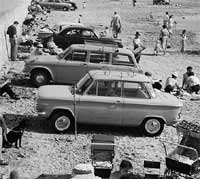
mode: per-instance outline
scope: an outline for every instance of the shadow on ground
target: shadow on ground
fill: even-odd
[[[22,76],[17,76],[19,75],[15,76],[16,77],[11,80],[11,85],[16,86],[25,87],[29,87],[33,88],[34,87],[31,83],[30,79],[26,78]]]
[[[200,50],[186,50],[185,53],[189,55],[200,55]]]
[[[11,129],[19,124],[20,121],[25,120],[26,122],[26,126],[25,130],[31,132],[43,133],[48,134],[55,134],[55,133],[52,128],[51,121],[49,120],[44,119],[37,116],[25,115],[6,114],[5,116],[6,120],[6,123],[9,129]],[[120,136],[127,135],[136,137],[140,137],[143,136],[143,135],[140,129],[136,127],[118,127],[114,126],[96,125],[88,125],[78,124],[77,130],[78,132],[78,134],[92,134],[96,133],[103,134]],[[67,133],[69,134],[73,134],[74,132],[75,131],[71,131]]]
[[[71,175],[70,174],[60,175],[52,175],[46,174],[42,174],[36,178],[34,179],[70,179],[71,177]]]

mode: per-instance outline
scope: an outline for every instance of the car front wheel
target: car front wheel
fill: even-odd
[[[160,135],[162,132],[164,128],[164,122],[162,120],[155,118],[150,118],[146,119],[143,123],[142,126],[143,131],[145,134],[146,135],[151,137]]]
[[[48,84],[50,82],[50,78],[49,74],[45,71],[41,70],[37,70],[37,71],[32,72],[31,77],[31,79],[34,85],[37,87]]]
[[[52,126],[55,132],[60,133],[64,133],[71,130],[72,129],[74,125],[73,123],[73,119],[71,115],[67,113],[63,112],[58,112],[54,114],[53,114],[51,118],[51,120]]]

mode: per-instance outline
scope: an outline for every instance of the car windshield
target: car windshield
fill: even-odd
[[[61,53],[57,55],[58,59],[62,59],[68,55],[70,53],[71,49],[69,48],[68,48],[62,52]]]
[[[76,88],[76,93],[78,94],[82,94],[89,86],[92,82],[93,80],[89,73],[87,74],[77,83]]]

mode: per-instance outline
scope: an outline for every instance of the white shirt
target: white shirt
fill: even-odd
[[[197,85],[200,85],[200,81],[198,77],[194,76],[189,76],[187,80],[188,84],[189,87]]]

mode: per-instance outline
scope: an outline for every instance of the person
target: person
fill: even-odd
[[[18,38],[18,44],[23,46],[27,46],[31,47],[33,44],[33,42],[30,38],[28,34],[29,33],[23,32],[22,31],[22,35]]]
[[[181,34],[181,51],[182,53],[185,52],[185,47],[187,38],[186,34],[186,30],[184,29]]]
[[[11,61],[15,61],[17,58],[17,27],[19,23],[18,21],[14,21],[14,23],[8,27],[7,32],[8,36],[9,34],[10,48],[10,55]]]
[[[7,134],[7,127],[5,121],[4,116],[2,111],[0,111],[0,165],[6,165],[9,163],[3,160],[2,152],[3,144],[4,141],[8,142],[6,134]]]
[[[158,55],[161,50],[162,52],[161,41],[162,41],[160,37],[159,39],[156,40],[156,43],[154,49],[154,55],[158,56],[156,55]]]
[[[20,179],[18,171],[14,170],[13,169],[10,173],[10,179]]]
[[[86,0],[83,0],[82,7],[83,9],[86,8]]]
[[[166,25],[163,25],[161,30],[160,33],[160,37],[161,41],[164,54],[165,56],[166,52],[167,45],[169,34],[169,33]]]
[[[103,33],[105,37],[106,37],[110,36],[110,32],[109,27],[106,26]]]
[[[143,177],[139,175],[134,175],[133,173],[129,173],[131,174],[124,175],[119,178],[122,179],[143,179]]]
[[[43,45],[40,43],[34,43],[31,49],[31,55],[29,56],[34,56],[43,55]]]
[[[113,36],[114,38],[118,38],[118,35],[121,31],[122,26],[121,23],[121,19],[119,15],[118,15],[116,11],[115,10],[114,15],[112,18],[110,27],[112,27]]]
[[[122,160],[120,164],[120,168],[119,171],[116,171],[112,173],[111,174],[109,179],[121,179],[119,178],[125,175],[127,175],[127,174],[132,172],[133,167],[130,161],[126,160]]]
[[[178,76],[178,74],[179,73],[176,72],[172,73],[172,76],[167,78],[164,91],[168,93],[174,92],[181,89],[178,84],[177,80]]]
[[[188,75],[187,83],[187,87],[186,90],[188,88],[190,92],[191,93],[195,92],[195,94],[199,94],[198,93],[200,89],[200,81],[198,77],[194,75],[194,72],[189,72]]]
[[[171,37],[173,33],[173,29],[174,23],[173,15],[170,15],[169,18],[168,26],[169,38]]]
[[[134,8],[136,5],[137,0],[136,2],[136,0],[132,0],[133,6]]]
[[[169,13],[167,12],[165,12],[165,14],[163,18],[163,26],[164,24],[167,28],[168,27],[169,19]]]
[[[146,76],[151,80],[152,86],[154,89],[161,90],[162,88],[162,80],[158,80],[152,79],[152,74],[149,72],[145,72],[145,76]]]
[[[182,89],[186,90],[187,84],[187,80],[189,76],[188,75],[191,71],[192,73],[193,68],[190,66],[188,66],[186,70],[187,70],[183,75]]]
[[[52,55],[56,55],[62,52],[62,49],[58,48],[56,44],[54,42],[53,37],[52,35],[49,39],[48,44],[47,42],[47,47],[50,51],[51,56]]]
[[[82,16],[83,15],[79,14],[78,19],[78,23],[82,23]]]
[[[138,32],[137,31],[133,40],[133,47],[134,51],[133,52],[137,63],[139,63],[141,55],[141,53],[145,48],[141,41],[140,37],[140,33]]]

